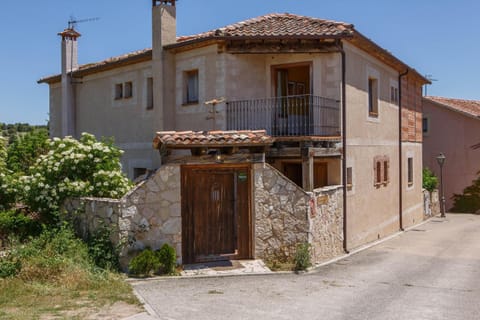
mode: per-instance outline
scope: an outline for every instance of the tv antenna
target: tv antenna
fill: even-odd
[[[426,73],[425,78],[431,82],[435,82],[439,80],[438,79],[434,79],[432,74],[427,74]],[[428,96],[428,86],[432,84],[425,84],[425,96]]]
[[[68,29],[75,29],[77,24],[81,23],[97,21],[101,18],[96,17],[92,18],[89,18],[77,20],[75,17],[71,16],[69,21],[68,22]]]

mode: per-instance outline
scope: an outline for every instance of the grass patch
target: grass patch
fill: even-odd
[[[69,229],[61,228],[60,230],[46,231],[26,244],[18,244],[10,248],[10,253],[0,260],[18,262],[21,266],[15,275],[11,275],[0,279],[0,319],[81,319],[87,317],[102,318],[94,315],[102,310],[120,301],[127,305],[131,305],[133,310],[141,311],[139,303],[133,294],[131,287],[125,281],[125,276],[114,272],[98,268],[88,254],[88,248],[81,240],[77,239]]]

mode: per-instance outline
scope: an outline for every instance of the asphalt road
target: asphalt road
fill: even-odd
[[[383,243],[307,274],[284,274],[197,279],[165,279],[134,283],[136,290],[161,319],[347,319],[450,319],[480,319],[480,216],[468,215],[448,215],[446,219],[435,218],[427,223]]]

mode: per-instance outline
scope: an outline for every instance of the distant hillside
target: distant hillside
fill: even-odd
[[[11,124],[1,123],[0,121],[0,135],[5,137],[8,138],[8,139],[11,143],[15,136],[24,134],[32,131],[38,129],[48,130],[48,126],[46,125],[31,125],[27,123],[19,123]]]

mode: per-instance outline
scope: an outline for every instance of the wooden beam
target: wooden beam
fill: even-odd
[[[313,154],[310,153],[310,148],[302,148],[302,181],[303,189],[306,191],[313,191],[314,187],[314,159]]]
[[[264,40],[260,41],[238,40],[236,41],[230,41],[227,43],[226,52],[233,54],[247,54],[256,53],[260,54],[281,53],[326,53],[334,51],[335,47],[331,43],[327,42],[311,40],[286,40],[266,41]]]

